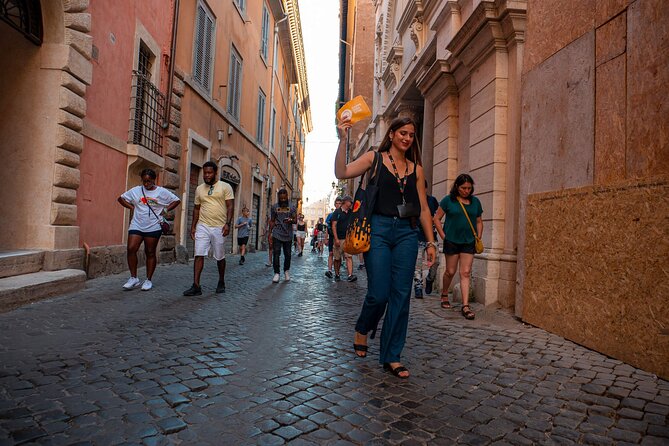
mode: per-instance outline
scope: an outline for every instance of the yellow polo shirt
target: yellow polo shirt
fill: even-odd
[[[196,190],[194,201],[195,205],[200,205],[200,210],[198,223],[202,223],[208,226],[217,227],[221,227],[225,225],[227,221],[227,213],[226,200],[230,200],[234,199],[234,193],[232,187],[227,183],[220,180],[212,186],[205,183],[199,185]]]

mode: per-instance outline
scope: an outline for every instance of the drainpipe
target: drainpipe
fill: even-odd
[[[169,117],[171,105],[171,100],[173,84],[173,80],[175,67],[175,56],[178,20],[178,13],[180,0],[174,0],[173,22],[172,27],[171,38],[170,61],[168,72],[168,84],[166,98],[166,102],[162,126],[163,130],[169,128]]]

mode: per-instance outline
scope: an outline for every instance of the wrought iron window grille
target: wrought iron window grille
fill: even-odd
[[[36,45],[41,45],[43,37],[43,30],[40,0],[0,0],[0,19],[23,34],[28,39]]]
[[[140,145],[155,153],[162,155],[162,135],[161,118],[163,114],[166,100],[164,95],[160,91],[150,80],[147,76],[133,70],[132,83],[131,106],[131,119],[129,137],[129,143]]]

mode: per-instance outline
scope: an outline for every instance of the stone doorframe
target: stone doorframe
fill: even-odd
[[[50,223],[53,227],[52,249],[73,249],[79,247],[79,229],[77,225],[77,213],[76,196],[80,181],[80,155],[84,148],[83,121],[86,115],[86,87],[92,83],[92,37],[89,33],[91,28],[91,15],[87,12],[90,0],[62,0],[57,2],[51,1],[41,1],[44,25],[44,42],[41,50],[43,54],[41,69],[62,71],[59,95],[59,109],[55,114],[56,118],[53,183],[50,216]]]

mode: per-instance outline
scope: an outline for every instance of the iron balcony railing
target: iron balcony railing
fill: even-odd
[[[155,153],[161,155],[162,149],[162,131],[161,122],[164,111],[165,103],[165,97],[153,83],[145,75],[133,70],[132,84],[131,105],[131,119],[129,137],[129,143],[140,145]]]

